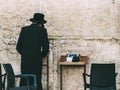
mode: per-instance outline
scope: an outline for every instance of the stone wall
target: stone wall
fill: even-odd
[[[48,28],[48,33],[50,41],[49,68],[50,73],[49,82],[49,86],[50,90],[60,90],[60,81],[59,76],[60,78],[59,61],[60,55],[68,53],[79,53],[82,55],[88,56],[89,60],[87,66],[87,71],[89,74],[91,62],[92,63],[108,63],[112,62],[116,63],[116,72],[120,73],[120,59],[119,61],[120,55],[120,29],[119,31],[120,25],[120,10],[119,12],[120,4],[120,0],[103,0],[105,1],[97,0],[0,0],[0,62],[3,63],[7,63],[9,62],[13,64],[14,69],[16,73],[20,73],[20,55],[16,52],[15,48],[19,33],[21,29],[21,27],[31,24],[29,20],[33,15],[36,12],[41,12],[45,14],[45,18],[48,22],[46,25],[47,30]],[[82,67],[64,67],[63,76],[63,90],[83,90],[83,81],[82,77],[83,69]],[[43,68],[43,86],[45,90],[46,86],[46,68]],[[117,90],[120,90],[120,74],[118,74],[117,79]]]

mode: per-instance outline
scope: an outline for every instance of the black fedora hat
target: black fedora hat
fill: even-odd
[[[47,23],[46,19],[45,21],[44,18],[44,14],[40,13],[35,13],[33,17],[33,18],[30,19],[31,22],[43,24]]]

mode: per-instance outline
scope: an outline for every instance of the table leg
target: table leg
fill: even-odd
[[[62,65],[60,65],[60,90],[62,90]]]
[[[84,73],[86,73],[86,65],[84,65]],[[84,85],[84,90],[86,90],[86,85]],[[86,81],[86,76],[84,77],[85,79]]]

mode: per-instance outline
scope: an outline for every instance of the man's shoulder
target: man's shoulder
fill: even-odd
[[[29,30],[36,30],[44,33],[45,31],[46,33],[47,29],[43,27],[39,27],[35,25],[28,25],[30,26],[26,26],[22,27],[23,32],[24,31]]]
[[[22,29],[29,28],[30,26],[31,25],[27,26],[23,26]]]

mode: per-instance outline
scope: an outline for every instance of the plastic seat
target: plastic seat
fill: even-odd
[[[116,78],[115,67],[115,63],[111,63],[105,64],[101,63],[103,64],[94,63],[92,65],[91,63],[91,68],[90,75],[89,75],[85,73],[83,73],[84,85],[84,90],[86,90],[88,88],[91,90],[116,90]],[[89,76],[90,82],[91,83],[87,83],[87,80],[86,80]]]
[[[36,76],[33,74],[22,74],[16,75],[15,76],[14,71],[11,64],[9,63],[5,64],[3,64],[4,69],[5,69],[7,80],[6,90],[37,90]],[[17,78],[26,78],[27,84],[26,86],[17,86],[15,81],[16,79]],[[32,86],[29,85],[29,77],[31,77],[35,80],[34,81]]]

